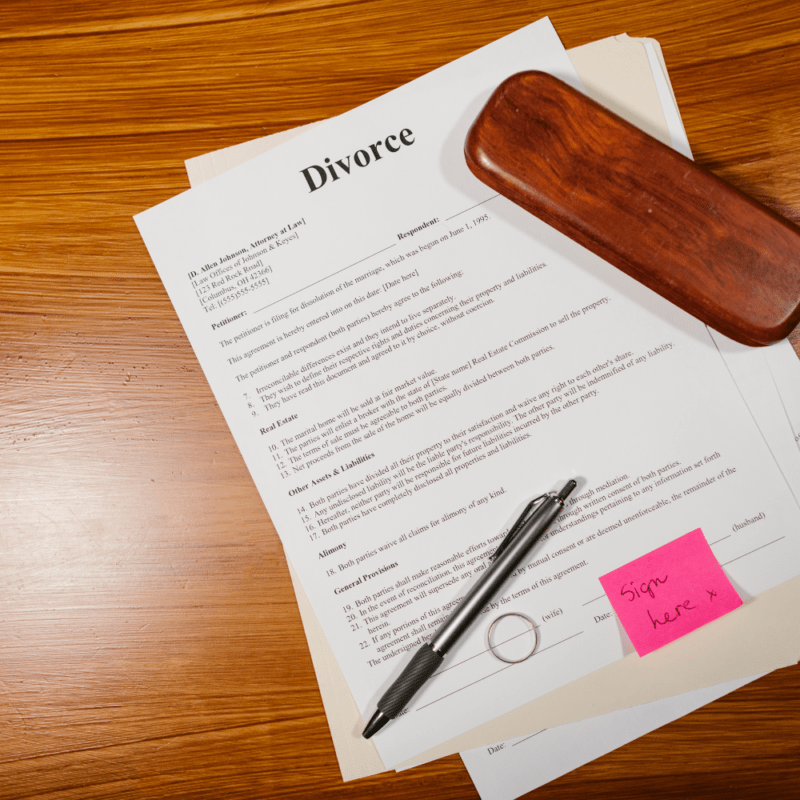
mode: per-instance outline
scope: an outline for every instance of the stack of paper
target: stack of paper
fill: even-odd
[[[754,351],[729,342],[483,186],[467,170],[461,152],[466,131],[495,85],[521,69],[544,69],[580,88],[578,75],[546,19],[345,115],[306,131],[251,160],[136,218],[138,225],[297,572],[296,589],[345,779],[480,746],[463,756],[482,795],[511,798],[616,745],[598,745],[592,721],[565,735],[586,739],[578,759],[537,774],[530,770],[531,747],[558,748],[559,730],[488,749],[493,742],[795,663],[800,646],[773,634],[797,588],[799,456],[783,405],[797,406],[797,363],[788,345]],[[599,576],[699,527],[746,606],[641,660],[631,649],[598,582]],[[404,714],[368,743],[358,738],[364,719],[417,645],[426,640],[483,567],[487,553],[526,500],[572,476],[580,483],[569,508],[531,558]],[[644,53],[653,99],[634,121],[688,151],[679,117],[653,43],[619,39],[598,43],[605,65],[623,48],[628,65]],[[536,656],[511,668],[494,659],[485,644],[486,629],[501,607],[529,615],[540,627]],[[735,687],[726,686],[635,711],[618,744]],[[240,154],[224,151],[188,167],[218,173]],[[742,655],[737,638],[744,629],[756,647]],[[594,57],[583,47],[572,58],[579,67]],[[593,86],[594,95],[611,106],[605,87]]]

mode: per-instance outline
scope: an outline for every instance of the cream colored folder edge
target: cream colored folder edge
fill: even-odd
[[[736,612],[643,659],[634,654],[419,755],[400,767],[407,768],[451,754],[550,727],[579,720],[723,682],[795,664],[800,656],[800,577],[764,593]],[[670,145],[670,139],[643,41],[623,35],[605,39],[568,51],[588,94],[649,133]],[[290,572],[344,782],[386,770],[372,742],[360,737],[364,722],[291,563]],[[294,137],[318,122],[186,160],[192,187]],[[666,70],[658,43],[654,43],[665,75]]]

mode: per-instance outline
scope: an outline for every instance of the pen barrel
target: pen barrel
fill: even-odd
[[[435,634],[430,644],[434,651],[444,656],[452,647],[464,632],[470,627],[493,597],[497,594],[503,585],[529,554],[534,545],[563,507],[563,502],[555,496],[548,496],[530,519],[515,536],[507,548],[486,570]]]
[[[432,675],[442,662],[443,654],[433,651],[428,643],[424,643],[416,652],[401,674],[379,700],[377,705],[378,710],[390,718],[396,717],[410,701],[416,693]]]

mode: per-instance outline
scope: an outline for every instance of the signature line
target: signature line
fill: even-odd
[[[471,683],[457,689],[420,707],[415,710],[419,711],[442,700],[493,676],[498,674],[513,666],[518,666],[515,664],[511,664],[506,667],[504,667]],[[583,630],[567,638],[534,653],[532,657],[536,656],[547,650],[565,642],[583,633]]]
[[[312,283],[305,286],[256,310],[252,313],[258,313],[276,304],[310,288],[315,285],[331,277],[383,252],[397,245],[393,244],[383,249],[347,266],[325,276]]]
[[[444,220],[448,221],[481,205],[500,196],[499,194],[496,194],[480,202],[449,217]]]
[[[721,565],[721,566],[725,566],[731,563],[755,552],[779,541],[785,538],[785,535],[775,540],[759,547],[753,550],[739,556]]]
[[[521,744],[538,735],[546,731],[548,729],[543,729],[541,730],[536,732],[513,744],[512,746],[517,746],[515,745]]]
[[[607,596],[604,594],[582,604],[582,607],[594,602]]]
[[[445,672],[455,668],[471,660],[487,653],[491,652],[491,648],[488,648],[474,655],[452,665],[444,670],[440,670],[437,674],[442,674]],[[530,635],[533,632],[530,630],[526,630],[507,639],[497,643],[494,647],[498,647],[522,636]],[[539,629],[541,626],[534,624],[534,629]]]

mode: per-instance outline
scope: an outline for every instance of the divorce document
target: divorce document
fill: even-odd
[[[404,712],[372,739],[388,767],[623,657],[632,649],[597,578],[699,527],[743,601],[797,574],[800,512],[705,326],[484,186],[466,168],[462,150],[467,130],[494,88],[515,71],[541,68],[577,86],[577,77],[549,21],[543,20],[311,131],[139,216],[135,220],[267,508],[363,715],[370,717],[381,694],[479,576],[515,517],[531,498],[574,478],[579,484],[554,526]],[[536,655],[513,666],[497,660],[486,645],[487,629],[500,613],[525,613],[539,628]]]

